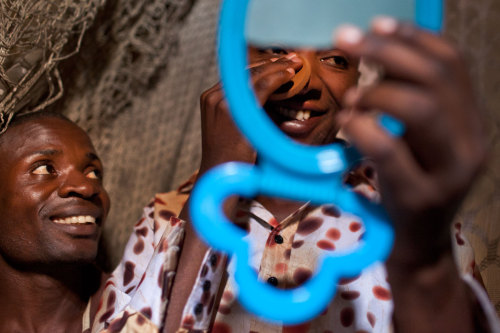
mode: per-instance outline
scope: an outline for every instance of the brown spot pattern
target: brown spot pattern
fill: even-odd
[[[114,307],[113,307],[109,309],[100,317],[99,322],[103,323],[107,321],[111,316],[114,312]]]
[[[181,220],[178,218],[174,216],[173,216],[171,217],[170,218],[170,222],[171,226],[175,226],[180,223]]]
[[[342,326],[347,327],[351,326],[353,324],[354,320],[354,311],[351,307],[347,307],[347,308],[342,309],[340,313],[340,319]]]
[[[326,236],[329,238],[333,240],[339,240],[341,237],[341,233],[339,229],[335,228],[331,228],[327,231]]]
[[[335,245],[331,242],[327,240],[321,240],[316,243],[317,247],[321,249],[331,251],[335,250]]]
[[[281,331],[284,333],[305,333],[309,331],[309,328],[311,324],[310,322],[306,322],[306,323],[299,324],[291,326],[283,326],[283,330]]]
[[[139,238],[133,248],[133,252],[137,255],[138,255],[143,252],[144,248],[145,245],[143,240]]]
[[[268,223],[274,228],[276,228],[279,224],[277,220],[275,219],[277,218],[272,217],[269,221]]]
[[[367,318],[372,328],[374,327],[376,322],[376,318],[374,314],[370,312],[367,313]]]
[[[126,310],[123,314],[123,316],[112,321],[108,328],[109,332],[119,332],[125,325],[130,315],[129,314]]]
[[[138,237],[140,236],[145,237],[146,237],[148,233],[148,229],[147,227],[143,227],[139,229],[138,229],[135,231]]]
[[[323,214],[329,216],[337,218],[341,216],[340,210],[335,206],[333,205],[324,205],[321,210]]]
[[[220,322],[218,322],[214,323],[211,333],[231,333],[231,329],[227,324]]]
[[[340,293],[341,298],[345,299],[346,300],[353,300],[359,297],[360,296],[360,292],[356,291],[345,291]]]
[[[171,217],[174,217],[175,215],[176,214],[168,210],[163,209],[159,211],[159,216],[165,220],[165,221],[169,221]]]
[[[107,302],[106,308],[111,308],[109,307],[113,306],[116,300],[116,295],[115,291],[110,291]]]
[[[300,285],[306,281],[310,278],[312,274],[311,270],[310,270],[306,268],[297,268],[294,273],[293,275],[293,279],[296,284],[299,285]]]
[[[146,318],[151,319],[152,315],[152,311],[151,307],[146,307],[140,310],[142,311],[140,311]]]
[[[184,328],[191,329],[193,326],[195,322],[195,320],[192,316],[188,316],[184,318],[183,318],[181,326]]]
[[[128,260],[125,264],[125,267],[123,279],[123,286],[127,286],[132,280],[134,276],[135,265],[133,262],[129,261]]]
[[[316,217],[309,217],[299,222],[299,224],[296,232],[301,235],[308,235],[320,228],[323,223],[323,219]]]
[[[349,226],[349,230],[352,232],[356,232],[360,230],[362,228],[362,224],[358,222],[351,222]]]
[[[139,221],[134,225],[137,227],[141,225],[145,220],[144,216],[143,218],[139,219]]]
[[[341,285],[345,285],[351,283],[356,280],[361,276],[360,275],[350,278],[343,278],[339,280],[338,284]]]
[[[139,316],[135,317],[137,318],[136,320],[138,325],[141,326],[145,323],[145,320],[143,316]]]
[[[391,299],[392,297],[390,291],[380,286],[374,286],[372,290],[375,297],[380,300],[387,301]]]
[[[302,240],[297,240],[299,241],[294,241],[292,244],[292,248],[296,249],[301,247],[304,243],[304,241]]]

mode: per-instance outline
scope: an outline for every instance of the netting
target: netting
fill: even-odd
[[[65,0],[55,1],[33,0],[1,0],[0,5],[0,103],[0,133],[5,130],[15,111],[32,102],[36,105],[22,112],[33,112],[44,108],[61,97],[63,93],[63,87],[61,77],[57,67],[58,62],[78,52],[82,37],[86,29],[92,22],[99,8],[105,0]],[[44,78],[47,86],[38,89],[37,93],[33,90],[35,85],[44,86],[38,82]],[[77,35],[76,45],[70,48],[68,41]],[[37,99],[43,95],[43,102]]]

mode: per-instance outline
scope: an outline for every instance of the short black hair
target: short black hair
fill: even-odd
[[[8,132],[8,129],[24,123],[28,121],[45,118],[49,117],[56,118],[68,121],[69,122],[75,124],[74,122],[65,116],[63,114],[52,111],[39,111],[35,112],[20,114],[15,115],[12,119],[7,130]]]

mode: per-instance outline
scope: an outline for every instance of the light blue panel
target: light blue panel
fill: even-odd
[[[246,37],[249,42],[256,45],[265,45],[282,44],[292,47],[308,47],[327,48],[332,46],[332,33],[339,26],[343,24],[353,24],[363,29],[367,29],[373,17],[380,15],[388,15],[404,21],[415,21],[416,13],[416,7],[415,0],[279,0],[252,0],[249,4],[249,9],[246,21]],[[428,5],[419,5],[420,10],[425,12]],[[435,1],[427,1],[432,5]]]

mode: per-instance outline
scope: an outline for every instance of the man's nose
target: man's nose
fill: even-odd
[[[297,52],[299,56],[303,59],[303,61],[309,63],[309,73],[307,81],[301,90],[299,94],[305,94],[314,89],[320,90],[321,79],[319,81],[318,70],[318,66],[315,52],[311,50],[301,51]]]
[[[83,198],[87,199],[92,197],[99,193],[99,187],[95,180],[89,178],[82,172],[76,170],[72,170],[67,174],[62,183],[59,189],[59,197],[67,197],[74,196]]]

